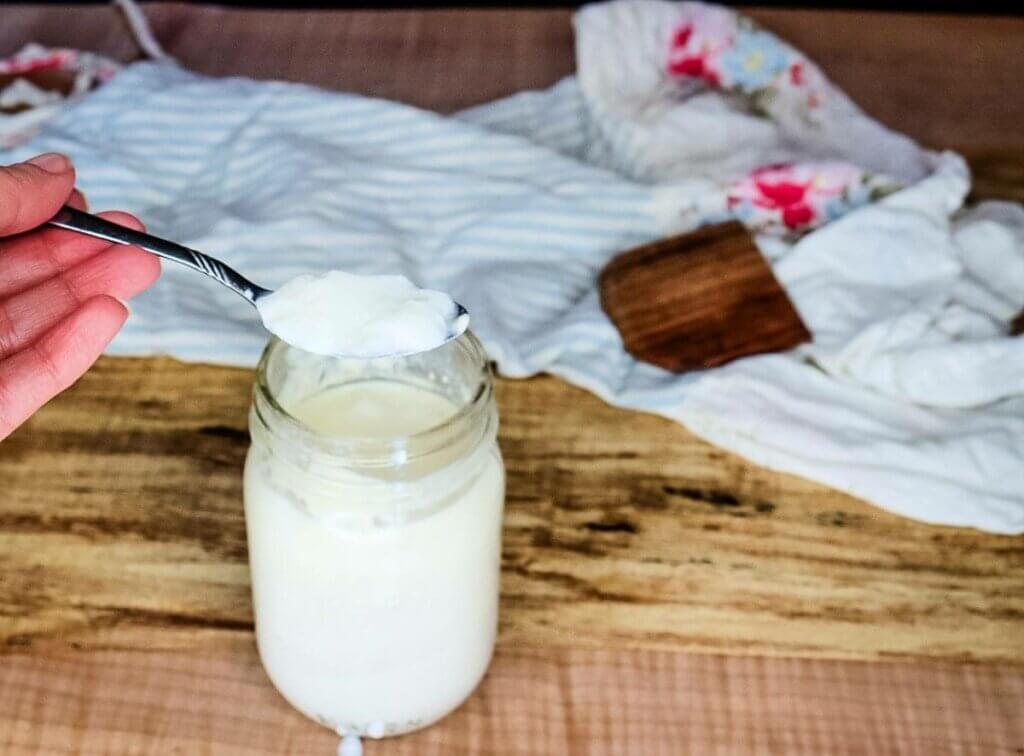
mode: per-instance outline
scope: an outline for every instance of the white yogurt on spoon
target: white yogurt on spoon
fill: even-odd
[[[362,276],[335,270],[323,274],[298,276],[257,301],[257,309],[266,328],[287,343],[309,352],[329,356],[371,358],[428,351],[463,333],[468,325],[469,317],[447,293],[419,288],[402,275],[382,275]]]

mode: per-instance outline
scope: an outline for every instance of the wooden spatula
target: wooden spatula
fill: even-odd
[[[613,258],[600,274],[601,305],[619,330],[628,352],[638,359],[677,372],[716,366],[740,357],[791,348],[811,339],[808,331],[747,230],[739,222],[727,222],[638,247]]]

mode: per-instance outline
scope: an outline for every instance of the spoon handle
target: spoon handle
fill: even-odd
[[[46,224],[119,244],[136,246],[160,257],[180,263],[205,274],[231,289],[254,305],[257,299],[270,291],[256,285],[222,262],[200,252],[166,240],[116,224],[94,215],[66,206]]]

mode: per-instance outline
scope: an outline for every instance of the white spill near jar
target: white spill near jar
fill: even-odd
[[[473,691],[488,667],[496,636],[505,475],[496,435],[498,420],[489,365],[477,339],[468,333],[438,349],[413,355],[366,360],[325,357],[305,352],[273,338],[261,359],[250,419],[252,442],[245,468],[244,492],[257,640],[262,663],[277,689],[300,711],[337,732],[379,737],[407,732],[433,723],[457,707]]]

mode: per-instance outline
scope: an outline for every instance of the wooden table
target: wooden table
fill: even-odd
[[[705,444],[666,420],[611,408],[553,378],[499,382],[501,441],[509,472],[500,642],[494,664],[484,684],[460,710],[429,731],[366,746],[368,754],[1021,753],[1024,747],[1024,539],[922,525],[887,514],[817,484],[763,470]],[[337,739],[286,706],[266,680],[253,648],[240,488],[251,372],[153,359],[107,359],[0,446],[0,752],[7,754],[331,754]],[[196,70],[305,80],[450,110],[527,87],[545,86],[572,69],[567,11],[498,11],[343,13],[225,11],[159,4],[146,6],[163,43]],[[753,15],[809,52],[870,112],[932,144],[955,146],[972,158],[979,195],[1024,198],[1024,105],[1016,78],[1024,67],[1024,20],[761,10]],[[64,10],[1,6],[0,54],[28,39],[99,49],[126,59],[133,53],[107,8]]]

